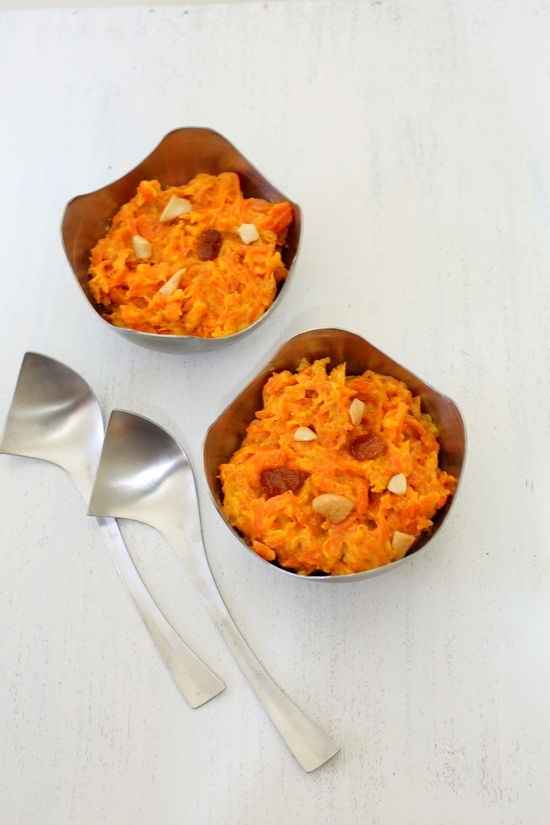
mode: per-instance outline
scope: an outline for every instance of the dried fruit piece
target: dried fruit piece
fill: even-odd
[[[135,255],[139,259],[147,259],[151,257],[152,253],[152,247],[149,241],[139,235],[135,235],[132,239],[133,247]]]
[[[260,236],[256,227],[254,224],[242,224],[237,231],[243,243],[248,244],[258,240]]]
[[[398,531],[395,531],[393,535],[391,543],[399,558],[402,558],[414,543],[416,541],[416,537],[410,534]]]
[[[308,474],[281,467],[262,471],[259,477],[259,481],[264,491],[269,498],[278,495],[280,495],[288,491],[297,492],[304,482]]]
[[[158,291],[158,293],[167,296],[171,296],[176,290],[179,286],[181,277],[187,269],[183,268],[178,270],[171,277]]]
[[[160,222],[168,222],[184,214],[186,214],[193,210],[192,204],[187,200],[176,196],[172,196],[163,211],[159,219]]]
[[[365,409],[365,404],[360,399],[356,398],[352,402],[350,406],[349,411],[351,421],[354,426],[358,426],[360,423],[363,417]]]
[[[387,490],[397,495],[404,495],[407,489],[407,481],[405,475],[402,473],[398,473],[391,478],[387,486]]]
[[[350,452],[357,460],[362,461],[371,460],[379,457],[386,451],[387,443],[385,437],[377,433],[372,433],[366,435],[360,436],[351,443],[350,448]]]
[[[317,436],[310,428],[302,426],[298,428],[294,434],[293,440],[306,442],[316,440]]]
[[[221,248],[222,238],[221,233],[214,229],[210,229],[202,232],[198,240],[197,252],[199,259],[203,261],[214,260],[218,255]]]
[[[313,500],[312,505],[315,512],[324,516],[334,523],[338,523],[346,518],[354,507],[354,503],[349,498],[334,494],[322,494]]]

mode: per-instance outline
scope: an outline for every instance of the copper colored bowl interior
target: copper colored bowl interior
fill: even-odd
[[[102,308],[94,301],[88,286],[89,278],[90,252],[107,230],[114,215],[134,196],[141,180],[157,179],[163,187],[184,184],[200,173],[216,175],[229,171],[238,174],[244,196],[262,198],[272,202],[289,200],[264,177],[232,144],[219,134],[209,129],[189,127],[176,130],[168,134],[148,157],[131,171],[116,181],[94,192],[76,197],[69,202],[64,213],[61,230],[65,252],[78,282],[90,304],[101,318]],[[202,350],[220,347],[246,334],[266,317],[277,304],[278,296],[273,305],[255,324],[239,333],[219,339],[205,339],[192,336],[158,335],[113,327],[102,319],[111,329],[141,345],[165,351]],[[301,231],[301,212],[297,204],[292,204],[294,215],[285,246],[281,252],[283,261],[289,273],[279,292],[283,291],[288,283],[292,267],[298,251]]]
[[[270,564],[285,574],[304,580],[343,582],[371,577],[395,568],[402,560],[371,571],[343,576],[316,575],[303,577],[265,561],[250,549],[240,534],[226,521],[222,508],[222,493],[219,477],[219,466],[227,462],[242,443],[248,425],[263,406],[262,395],[263,388],[271,373],[286,370],[296,371],[302,357],[311,361],[329,356],[333,366],[346,362],[348,375],[361,374],[368,369],[397,378],[405,383],[413,393],[421,397],[423,411],[430,414],[439,430],[440,451],[439,464],[441,468],[460,481],[466,454],[466,436],[463,418],[456,404],[358,335],[340,329],[320,329],[302,333],[289,340],[275,355],[256,377],[235,399],[211,426],[207,434],[204,447],[204,466],[209,489],[217,509],[228,526],[254,557],[264,564]],[[406,556],[414,555],[432,538],[442,525],[456,499],[456,493],[434,517],[431,531],[421,536]]]

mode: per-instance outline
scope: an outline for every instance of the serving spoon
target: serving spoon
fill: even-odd
[[[309,772],[318,768],[338,753],[339,747],[291,702],[260,664],[237,628],[222,599],[210,569],[202,539],[198,498],[192,469],[184,450],[168,432],[152,421],[135,414],[114,409],[109,421],[88,511],[90,515],[133,519],[150,525],[163,535],[186,568],[205,605],[234,657],[281,736],[302,767]]]
[[[36,458],[56,464],[66,471],[88,504],[104,436],[103,418],[96,397],[81,376],[62,363],[42,354],[27,352],[24,357],[0,447],[0,453]],[[139,575],[126,547],[115,519],[102,517],[95,520],[114,564],[183,696],[192,708],[197,708],[221,692],[226,686],[185,644],[160,611]]]

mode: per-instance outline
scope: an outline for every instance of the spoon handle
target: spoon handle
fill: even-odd
[[[302,767],[309,773],[318,768],[339,752],[340,748],[301,711],[297,708],[275,683],[257,659],[235,624],[219,592],[210,568],[202,540],[192,535],[187,534],[175,524],[162,533],[184,565],[210,614],[231,652],[277,730]]]
[[[157,606],[143,582],[129,554],[115,518],[96,517],[95,520],[113,562],[129,593],[134,601],[178,688],[190,706],[195,709],[205,703],[224,690],[225,685],[186,645],[174,630]]]

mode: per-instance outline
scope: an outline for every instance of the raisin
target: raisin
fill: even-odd
[[[222,242],[222,236],[216,229],[210,229],[202,232],[198,240],[197,252],[199,259],[203,261],[214,260],[219,254]]]
[[[298,491],[305,481],[307,474],[282,467],[266,470],[260,474],[259,481],[268,498],[290,491],[294,493]]]
[[[360,461],[370,460],[379,457],[386,451],[387,443],[385,437],[380,434],[372,433],[358,437],[350,444],[350,451],[353,456]]]

